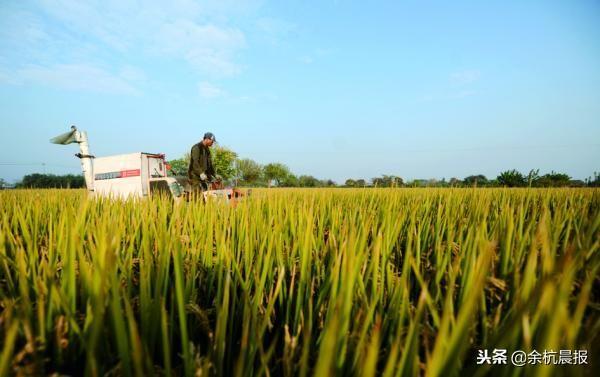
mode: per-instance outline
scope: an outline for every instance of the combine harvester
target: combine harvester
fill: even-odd
[[[80,152],[74,155],[80,159],[87,189],[91,197],[105,197],[125,199],[130,197],[139,198],[151,197],[155,195],[168,195],[177,203],[183,200],[189,200],[187,177],[169,177],[167,173],[168,169],[164,154],[157,154],[140,152],[102,157],[96,157],[90,154],[87,133],[72,126],[71,131],[52,138],[50,143],[66,145],[73,143],[79,143]],[[214,198],[234,204],[249,193],[233,188],[224,188],[221,182],[212,182],[210,190],[203,192],[204,201]]]

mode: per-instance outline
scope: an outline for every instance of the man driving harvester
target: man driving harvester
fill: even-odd
[[[191,148],[190,159],[188,170],[188,184],[185,191],[186,202],[196,198],[202,198],[205,203],[209,197],[218,200],[224,200],[233,206],[245,196],[250,195],[250,190],[241,191],[235,188],[224,188],[221,177],[216,173],[213,164],[210,149],[216,141],[214,134],[208,132],[204,134],[203,140],[196,144]]]
[[[205,133],[202,141],[194,145],[191,149],[190,161],[188,171],[188,177],[192,192],[200,192],[207,191],[211,182],[217,179],[213,165],[210,148],[216,141],[215,135],[208,131],[207,133]]]

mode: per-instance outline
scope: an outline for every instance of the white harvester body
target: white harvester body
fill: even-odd
[[[78,131],[75,126],[71,126],[72,131],[58,136],[50,140],[52,143],[65,145],[72,143],[78,143],[81,151],[75,155],[81,159],[81,165],[87,188],[91,196],[117,198],[123,199],[132,198],[143,198],[162,193],[170,196],[177,202],[183,200],[186,184],[174,177],[169,177],[167,171],[167,165],[164,154],[159,154],[140,152],[102,157],[96,157],[90,154],[88,141],[86,132]],[[229,202],[236,200],[247,194],[231,188],[220,188],[203,192],[204,200],[215,198]]]
[[[135,197],[142,197],[150,195],[151,191],[151,186],[164,182],[167,178],[167,168],[164,159],[164,155],[140,152],[127,154],[115,155],[95,158],[93,165],[93,190],[95,195],[102,196]],[[171,184],[178,184],[174,178]]]

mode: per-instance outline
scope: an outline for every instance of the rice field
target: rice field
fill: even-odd
[[[173,205],[167,198],[157,198],[143,202],[88,200],[84,190],[17,190],[0,192],[0,375],[177,376],[348,376],[461,376],[465,375],[536,376],[590,375],[598,368],[600,352],[600,189],[263,189],[235,207],[218,203]],[[588,350],[588,365],[529,366],[477,365],[478,350],[499,348],[509,350]]]

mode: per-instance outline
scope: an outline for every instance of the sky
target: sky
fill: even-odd
[[[50,145],[49,139],[68,130],[72,124],[88,132],[92,155],[103,156],[141,151],[166,154],[167,159],[180,158],[208,131],[215,133],[218,143],[262,164],[277,162],[286,164],[296,175],[306,174],[343,183],[348,178],[370,178],[388,174],[410,179],[447,178],[483,174],[491,178],[508,169],[564,172],[577,179],[585,179],[600,169],[600,2],[588,0],[542,1],[271,1],[135,1],[125,0],[81,1],[61,0],[23,1],[0,1],[0,178],[12,183],[31,173],[80,174],[77,145]]]

